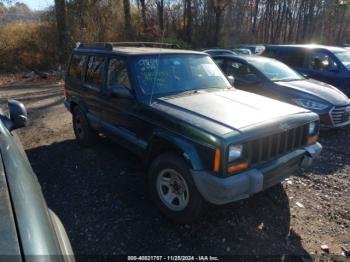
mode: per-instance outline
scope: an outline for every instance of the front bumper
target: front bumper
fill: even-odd
[[[323,147],[318,143],[315,144],[305,147],[306,148],[296,150],[290,153],[270,162],[264,166],[258,169],[253,169],[225,178],[221,178],[204,171],[193,171],[192,176],[197,188],[203,197],[209,202],[216,205],[225,204],[249,197],[284,180],[284,179],[292,174],[301,167],[309,167],[312,163],[313,159],[319,155]]]

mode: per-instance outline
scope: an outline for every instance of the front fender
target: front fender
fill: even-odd
[[[161,141],[165,141],[181,151],[193,170],[203,170],[203,165],[199,155],[196,148],[193,143],[187,139],[174,134],[161,131],[156,131],[153,135],[150,141],[148,149],[148,156],[151,156],[154,148],[154,146],[159,140]]]

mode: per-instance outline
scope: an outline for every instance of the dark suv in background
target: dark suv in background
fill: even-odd
[[[9,115],[0,109],[0,221],[0,261],[64,261],[68,262],[75,261],[69,240],[62,224],[58,217],[47,206],[36,176],[33,171],[20,142],[14,131],[17,129],[25,126],[27,121],[27,112],[23,105],[17,101],[13,100],[9,100],[8,105],[9,111]]]
[[[308,110],[233,88],[212,59],[206,53],[184,50],[169,49],[166,44],[144,43],[98,43],[94,44],[81,44],[73,51],[67,73],[65,87],[65,105],[72,114],[73,127],[78,142],[85,147],[97,142],[99,132],[105,134],[140,156],[148,168],[148,184],[151,197],[157,207],[168,217],[177,223],[188,223],[198,218],[206,201],[219,205],[249,197],[282,181],[300,167],[308,167],[321,150],[321,145],[317,143],[319,124],[318,116]]]
[[[348,96],[350,96],[350,51],[344,48],[318,45],[267,45],[263,55],[265,56],[277,59],[292,67],[292,68],[308,77],[330,84],[338,88]]]

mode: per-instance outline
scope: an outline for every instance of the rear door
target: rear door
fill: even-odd
[[[102,88],[105,81],[105,75],[106,57],[103,55],[88,55],[85,69],[85,73],[83,76],[84,81],[82,87],[83,98],[87,105],[87,109],[88,113],[94,115],[92,116],[96,118],[101,119],[103,115],[103,108],[102,103],[103,99],[102,94]]]

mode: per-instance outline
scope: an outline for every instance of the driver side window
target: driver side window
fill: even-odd
[[[336,70],[338,67],[336,63],[327,53],[317,51],[312,53],[309,62],[309,68],[314,70],[321,71],[329,71]]]
[[[111,90],[112,86],[115,85],[123,85],[127,87],[129,89],[131,89],[131,85],[129,80],[127,66],[127,62],[125,59],[119,58],[111,58],[109,62],[108,71],[107,86],[108,90]]]
[[[259,80],[259,79],[255,72],[253,72],[251,68],[248,64],[244,64],[236,61],[227,61],[226,71],[226,75],[230,76],[234,76],[237,79],[245,81],[252,82]]]

